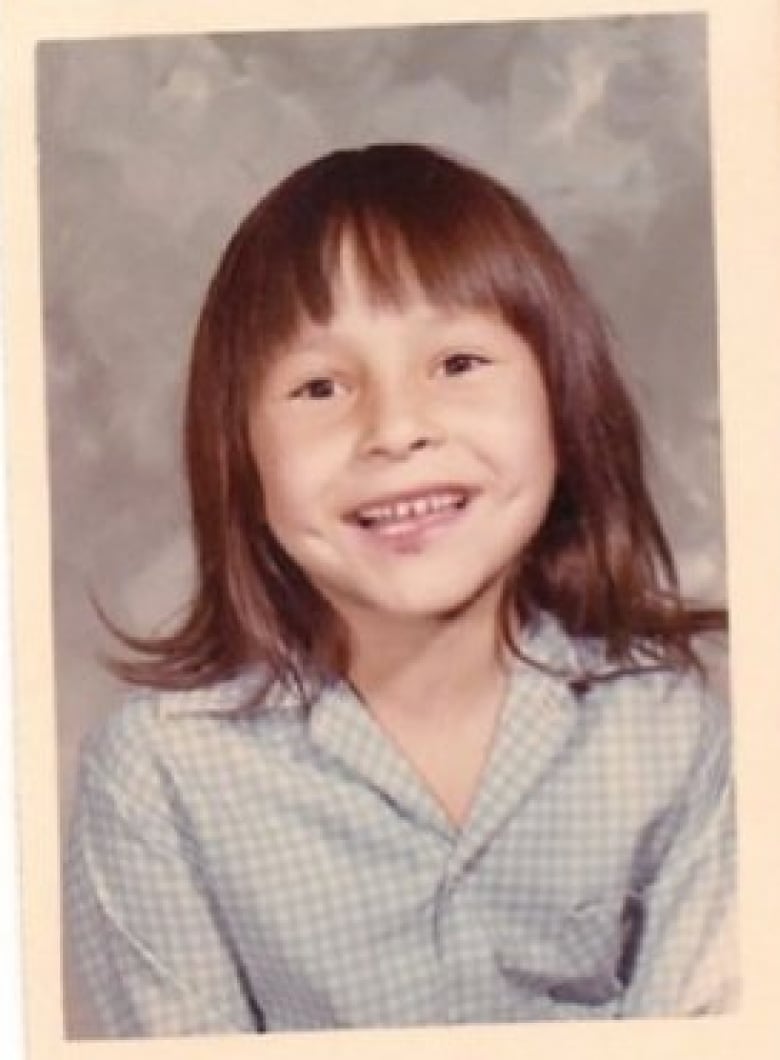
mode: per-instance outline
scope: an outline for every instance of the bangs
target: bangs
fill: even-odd
[[[421,294],[435,306],[475,309],[496,313],[539,349],[550,312],[555,275],[561,271],[560,253],[525,204],[488,177],[449,159],[410,145],[381,145],[363,150],[338,152],[291,175],[247,218],[246,258],[233,274],[243,285],[251,276],[252,296],[234,299],[237,310],[249,309],[245,337],[258,356],[289,342],[304,322],[327,323],[334,311],[344,250],[350,247],[369,298],[378,305],[400,306],[412,296]]]

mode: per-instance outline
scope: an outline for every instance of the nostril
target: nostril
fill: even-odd
[[[366,452],[397,456],[405,456],[411,453],[426,449],[435,443],[439,435],[435,428],[414,423],[398,420],[393,423],[377,424],[367,431],[364,439]]]
[[[404,388],[403,392],[374,392],[364,406],[363,445],[364,451],[373,454],[382,454],[394,457],[403,457],[434,444],[441,433],[438,421],[428,401],[418,393],[411,393]]]

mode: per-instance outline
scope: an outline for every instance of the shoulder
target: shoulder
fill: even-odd
[[[631,673],[597,682],[585,703],[585,708],[598,713],[607,762],[620,758],[620,766],[615,767],[623,776],[626,789],[633,787],[661,795],[663,803],[680,807],[698,799],[713,804],[730,784],[731,768],[731,727],[729,711],[725,703],[711,693],[704,678],[694,671],[662,670]]]
[[[190,691],[167,691],[143,688],[133,690],[86,736],[81,749],[82,784],[87,785],[92,781],[120,789],[142,801],[168,777],[173,778],[182,768],[192,773],[202,768],[206,771],[219,755],[228,755],[232,746],[244,742],[262,732],[272,733],[279,728],[288,729],[299,713],[292,702],[274,688],[269,689],[265,699],[250,719],[240,712],[257,690],[257,678],[248,674],[229,681]]]
[[[654,732],[663,746],[675,743],[681,746],[689,746],[692,753],[698,748],[703,749],[715,743],[727,744],[730,733],[730,715],[726,703],[713,693],[705,677],[692,670],[658,669],[647,668],[613,677],[608,676],[594,686],[594,699],[603,702],[613,716],[624,719],[625,723],[638,727],[649,741]]]
[[[730,753],[731,719],[727,704],[710,686],[706,678],[692,669],[652,666],[622,668],[607,658],[603,642],[598,638],[580,638],[569,635],[552,616],[544,615],[538,624],[536,637],[528,643],[545,662],[553,664],[569,687],[575,708],[580,711],[583,725],[592,726],[599,732],[607,748],[632,749],[634,761],[639,757],[648,768],[687,772],[712,759],[727,763]],[[586,675],[576,695],[577,681],[571,678],[578,674]]]

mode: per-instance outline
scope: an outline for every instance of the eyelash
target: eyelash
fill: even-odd
[[[482,355],[468,351],[455,351],[443,357],[442,364],[445,375],[459,375],[490,363],[488,358]],[[460,367],[454,371],[447,370],[456,365]]]
[[[294,399],[322,400],[326,400],[335,396],[336,389],[341,385],[338,381],[327,376],[322,376],[309,379],[290,392],[290,397]],[[320,384],[324,384],[328,387],[329,393],[315,393]]]

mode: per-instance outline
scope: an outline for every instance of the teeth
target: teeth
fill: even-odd
[[[429,495],[409,500],[403,500],[393,503],[373,505],[362,509],[357,512],[357,517],[360,522],[370,525],[403,521],[413,518],[420,518],[430,514],[459,506],[465,497],[460,493],[450,492]]]

